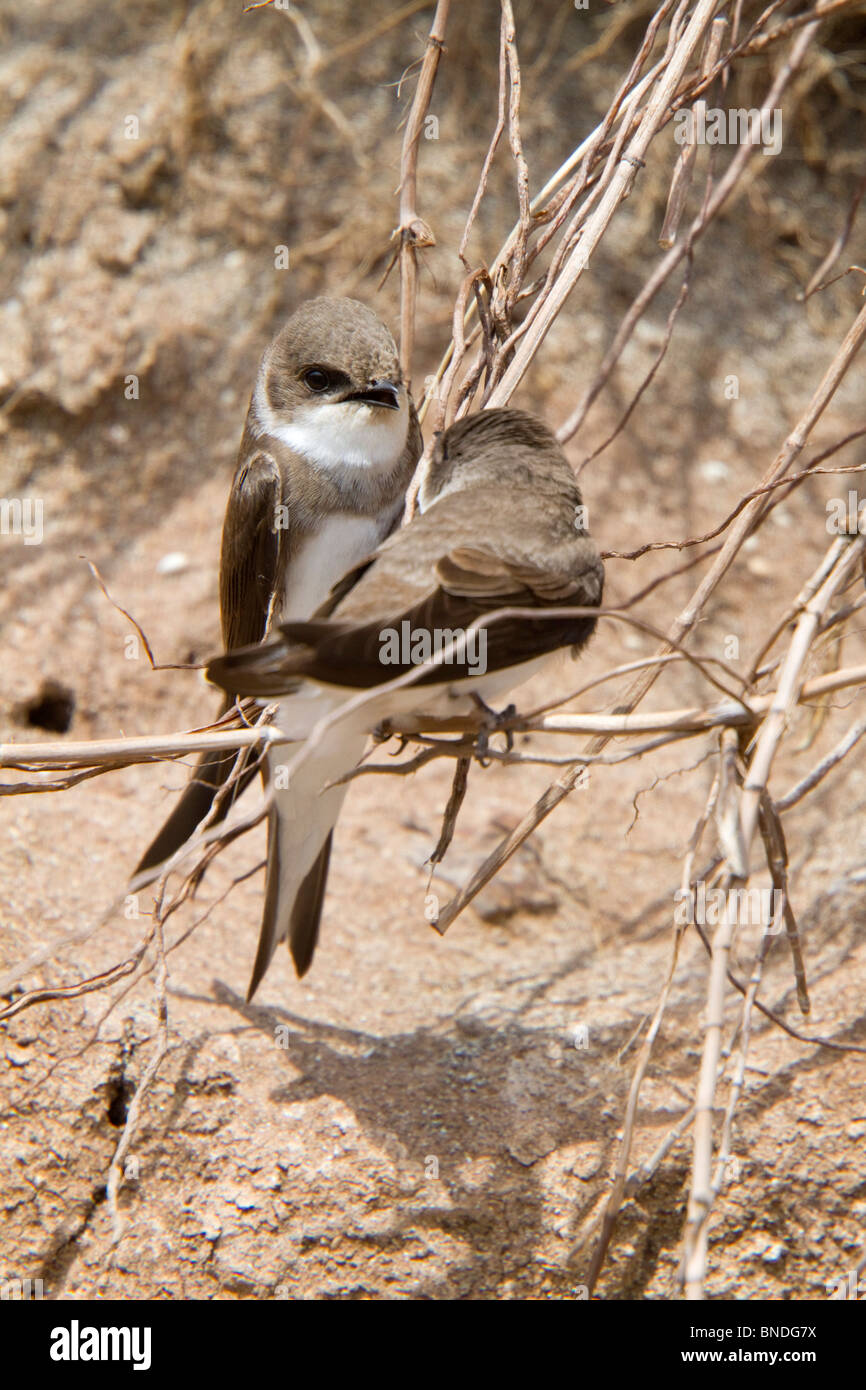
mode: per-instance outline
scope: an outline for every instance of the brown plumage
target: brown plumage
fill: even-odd
[[[290,815],[272,823],[263,925],[248,997],[252,997],[280,940],[287,937],[299,976],[308,968],[317,942],[334,825],[347,788],[342,780],[362,754],[366,735],[393,712],[441,710],[441,702],[502,693],[525,679],[541,658],[561,647],[582,648],[594,629],[603,586],[603,565],[582,523],[582,498],[572,472],[554,436],[540,420],[519,410],[484,411],[453,426],[439,439],[418,499],[423,510],[337,585],[314,619],[281,623],[273,640],[224,655],[208,664],[208,679],[239,694],[282,700],[275,722],[298,739],[311,731],[318,720],[336,712],[359,690],[383,686],[413,663],[383,659],[383,633],[408,622],[412,630],[428,633],[457,632],[498,609],[586,609],[590,612],[549,617],[515,616],[481,627],[486,642],[484,670],[465,658],[428,670],[414,685],[382,695],[335,722],[326,739],[297,754],[289,766],[286,796]],[[304,681],[320,687],[306,696],[293,694]],[[292,722],[306,720],[306,727],[298,732]]]
[[[450,428],[438,443],[418,500],[425,510],[381,545],[373,561],[359,567],[330,617],[280,624],[280,637],[256,651],[236,652],[208,665],[208,678],[220,684],[237,682],[238,693],[267,697],[286,693],[290,681],[301,678],[356,688],[375,686],[409,668],[412,662],[381,663],[382,631],[409,622],[412,630],[464,630],[481,617],[501,608],[597,607],[601,599],[604,570],[593,543],[579,522],[583,500],[574,476],[552,433],[536,417],[514,410],[497,410],[469,417]],[[596,626],[594,616],[500,620],[486,629],[487,671],[499,670],[564,646],[580,649]],[[448,680],[471,675],[466,660],[447,665]],[[443,668],[426,671],[417,684],[442,683]]]
[[[300,306],[263,354],[245,425],[223,527],[220,566],[220,601],[223,642],[227,649],[258,643],[281,617],[308,618],[341,574],[374,549],[400,521],[405,491],[423,447],[415,409],[401,375],[396,348],[390,332],[367,307],[355,300],[318,298]],[[172,856],[204,819],[236,762],[235,754],[215,753],[203,755],[177,805],[137,866],[136,875],[151,870]],[[326,531],[334,521],[342,527],[335,547]],[[233,788],[236,797],[255,773],[249,770]],[[236,692],[228,691],[221,712],[232,706]],[[214,818],[221,819],[230,804],[225,797]],[[365,458],[367,416],[371,460]],[[328,380],[323,388],[316,382],[316,373]],[[314,548],[322,535],[321,554]]]

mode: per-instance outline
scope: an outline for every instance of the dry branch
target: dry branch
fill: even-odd
[[[681,888],[694,892],[696,856],[711,826],[719,843],[702,875],[729,887],[747,882],[756,831],[782,904],[800,1004],[808,1011],[806,975],[792,903],[782,813],[802,800],[842,763],[866,732],[866,721],[858,721],[820,762],[782,797],[771,795],[768,780],[797,707],[866,686],[866,668],[820,646],[848,631],[861,603],[841,598],[863,563],[864,536],[840,536],[794,598],[783,594],[784,610],[744,673],[685,645],[707,606],[774,505],[818,472],[854,472],[866,466],[821,470],[817,464],[864,434],[859,428],[825,449],[796,475],[791,470],[866,338],[864,306],[771,466],[719,525],[702,536],[650,542],[606,557],[633,560],[655,549],[701,547],[723,535],[722,543],[601,614],[661,637],[655,656],[615,666],[578,693],[625,674],[635,677],[613,713],[561,710],[564,700],[500,722],[502,732],[593,737],[587,748],[553,757],[486,749],[482,715],[443,720],[419,715],[394,720],[380,733],[413,743],[412,758],[391,766],[363,764],[354,775],[408,774],[440,757],[456,761],[453,787],[431,862],[435,868],[452,838],[472,758],[565,765],[565,770],[439,914],[440,934],[575,786],[584,767],[641,758],[676,741],[702,736],[718,761],[712,787],[683,859]],[[729,23],[713,0],[670,0],[642,6],[648,23],[633,59],[603,118],[532,197],[521,133],[521,73],[513,5],[501,0],[497,108],[493,130],[457,253],[461,269],[452,318],[452,338],[421,407],[435,430],[479,405],[505,406],[532,366],[553,323],[574,291],[648,158],[654,141],[678,111],[701,111],[715,83],[726,84],[741,57],[786,43],[758,112],[773,112],[805,63],[824,18],[854,9],[849,0],[830,0],[772,24],[784,1],[773,0],[751,21],[738,0]],[[640,1092],[673,985],[683,929],[672,938],[669,969],[633,1071],[622,1142],[589,1278],[596,1282],[622,1201],[693,1124],[694,1152],[683,1266],[687,1297],[703,1297],[708,1217],[721,1188],[742,1088],[755,1008],[802,1043],[864,1051],[794,1029],[757,997],[770,936],[763,936],[746,985],[730,969],[737,920],[726,913],[709,948],[705,1043],[695,1102],[638,1172],[628,1175]],[[699,211],[679,235],[698,150],[689,144],[675,166],[660,241],[669,251],[659,259],[622,320],[598,369],[557,432],[564,443],[577,433],[609,382],[638,324],[682,261],[686,272],[654,362],[611,434],[582,463],[587,467],[626,425],[663,363],[709,227],[744,185],[756,150],[744,142],[718,180],[710,168]],[[9,1002],[3,1018],[49,1000],[76,997],[130,977],[132,985],[154,939],[159,1039],[111,1163],[107,1194],[116,1241],[122,1233],[117,1194],[144,1100],[169,1045],[165,961],[216,904],[166,948],[163,925],[194,893],[203,865],[264,814],[260,804],[250,816],[202,828],[163,871],[155,917],[130,958],[76,985],[34,990]],[[66,789],[81,780],[136,763],[175,760],[209,749],[251,749],[261,757],[270,745],[295,743],[292,732],[262,724],[161,737],[0,744],[0,766],[22,775],[0,787],[7,796]],[[401,285],[400,364],[410,380],[418,298],[418,250],[435,242],[418,209],[418,149],[444,43],[450,2],[438,0],[403,137],[398,225],[393,235]],[[356,136],[342,114],[316,87],[316,75],[425,7],[415,0],[327,53],[300,11],[288,15],[300,39],[296,85],[358,156]],[[516,221],[491,264],[471,260],[468,246],[506,130],[515,179]],[[704,561],[710,567],[664,635],[628,612],[661,583]],[[637,709],[661,672],[694,671],[725,698],[648,712]],[[361,692],[318,724],[289,766],[303,761],[341,718],[449,658],[450,649],[372,692]],[[847,242],[866,183],[860,182],[838,236],[805,288],[804,299],[817,291]],[[713,1172],[715,1093],[738,1037],[739,1049]],[[600,40],[562,68],[560,78],[606,50],[635,15],[635,8],[614,19]],[[726,1045],[722,1037],[729,983],[744,995],[739,1019]],[[43,950],[3,976],[9,988],[51,955]],[[807,680],[807,666],[817,650],[837,668]],[[407,516],[433,444],[430,438],[407,502]],[[182,884],[163,906],[167,875],[178,871]],[[154,665],[148,640],[129,613],[120,609],[136,628]],[[487,616],[486,623],[520,612],[511,608]]]
[[[804,448],[813,427],[826,408],[866,337],[866,310],[864,306],[834,357],[808,407],[758,486],[763,489],[785,475]],[[550,786],[517,826],[491,853],[465,886],[443,909],[440,919],[447,926],[464,908],[556,806],[575,788],[579,771],[566,773]],[[710,571],[672,625],[668,641],[679,644],[694,626],[706,603],[732,564],[743,543],[759,520],[768,503],[759,495],[740,514]],[[626,694],[621,707],[630,712],[639,704],[654,683],[659,667],[651,667],[637,679]],[[598,745],[593,745],[592,751],[598,751]]]
[[[404,136],[401,164],[399,223],[393,235],[398,244],[401,284],[401,321],[400,350],[401,366],[407,385],[411,383],[417,292],[417,249],[435,245],[435,238],[430,228],[417,212],[417,165],[419,144],[444,43],[450,0],[438,0]]]
[[[0,767],[29,771],[82,768],[97,773],[140,763],[177,759],[206,750],[295,744],[298,738],[271,725],[220,732],[202,732],[165,736],[154,735],[107,740],[0,744]],[[502,731],[514,733],[595,734],[613,737],[653,733],[703,733],[715,728],[748,726],[770,709],[776,694],[772,692],[750,696],[748,705],[734,699],[707,706],[693,706],[636,714],[595,714],[585,713],[504,717],[501,724]],[[415,736],[424,733],[476,734],[483,728],[483,716],[470,714],[450,718],[410,714],[391,717],[381,732],[385,737]],[[866,685],[866,665],[834,670],[803,684],[797,702],[805,704],[835,692]],[[861,735],[862,731],[830,762],[822,777]],[[0,787],[0,793],[14,794],[18,786]],[[625,670],[647,666],[648,662],[630,663]],[[63,784],[51,783],[62,791]]]
[[[711,1179],[713,1106],[724,1015],[728,957],[737,926],[736,915],[730,910],[730,898],[726,897],[726,906],[713,938],[706,1015],[705,1040],[696,1101],[692,1181],[684,1245],[683,1275],[686,1298],[702,1299],[707,1255],[707,1224],[714,1196]],[[782,667],[778,689],[758,734],[747,778],[740,795],[739,820],[746,868],[731,865],[725,884],[725,894],[748,876],[748,857],[770,771],[786,723],[802,683],[801,671],[821,620],[835,594],[843,586],[862,557],[866,538],[840,539],[829,551],[835,558],[830,572],[803,610]]]

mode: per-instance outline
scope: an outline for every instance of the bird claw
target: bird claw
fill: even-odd
[[[490,759],[486,757],[490,738],[497,732],[505,733],[506,751],[511,752],[514,745],[513,732],[502,726],[515,716],[517,712],[516,705],[510,704],[501,711],[494,711],[478,694],[473,692],[472,699],[485,717],[477,736],[477,746],[475,756],[482,768],[489,765]]]
[[[373,729],[371,736],[376,744],[384,743],[396,738],[399,746],[392,752],[391,756],[396,757],[402,753],[410,741],[410,736],[406,734],[396,734],[391,726],[390,721],[384,720]]]

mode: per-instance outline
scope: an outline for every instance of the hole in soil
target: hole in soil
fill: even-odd
[[[134,1093],[134,1088],[120,1072],[109,1079],[107,1090],[108,1107],[106,1116],[113,1127],[119,1128],[125,1125],[128,1113],[128,1104]]]
[[[65,733],[69,729],[75,708],[75,696],[71,690],[54,681],[46,681],[37,696],[22,707],[23,718],[28,725],[57,733]]]

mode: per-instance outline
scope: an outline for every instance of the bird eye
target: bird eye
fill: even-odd
[[[317,367],[312,367],[302,372],[302,379],[305,385],[311,390],[315,392],[323,392],[332,384],[328,372],[321,368]]]

